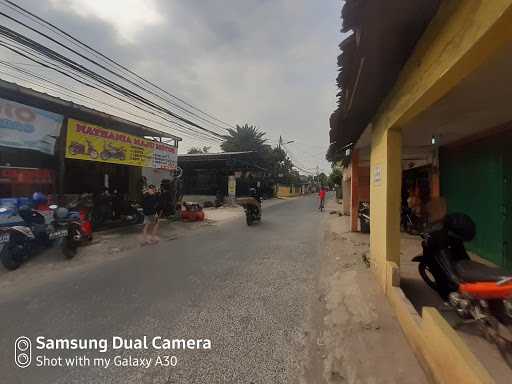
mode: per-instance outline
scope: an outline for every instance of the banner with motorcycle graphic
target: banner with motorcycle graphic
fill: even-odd
[[[177,148],[166,144],[150,140],[76,120],[72,119],[68,119],[66,147],[66,158],[112,163],[160,169],[175,170],[177,165]]]

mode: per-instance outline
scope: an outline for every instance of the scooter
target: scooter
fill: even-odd
[[[60,208],[55,205],[50,206],[53,212],[53,219],[51,223],[47,224],[43,215],[27,206],[19,207],[18,214],[23,220],[23,225],[0,228],[0,259],[5,268],[9,270],[17,269],[20,265],[35,254],[47,248],[54,246],[61,246],[64,255],[66,259],[71,259],[76,255],[78,246],[81,240],[80,222],[69,215],[69,211],[65,208]],[[0,208],[0,212],[5,212],[7,208]]]
[[[453,213],[445,216],[443,220],[429,231],[422,234],[422,242],[423,254],[413,258],[413,262],[419,262],[418,269],[423,280],[445,300],[448,309],[453,310],[462,318],[462,324],[477,323],[484,335],[489,341],[494,342],[510,365],[512,361],[512,274],[496,267],[491,267],[475,261],[471,260],[464,247],[464,243],[473,240],[476,235],[476,226],[469,216],[459,213]]]
[[[80,227],[82,238],[82,243],[88,243],[92,242],[93,238],[93,230],[91,218],[91,213],[93,205],[92,194],[83,193],[79,196],[68,204],[67,207],[69,209],[70,213],[76,215],[76,219],[80,221]]]
[[[262,217],[262,200],[260,196],[256,192],[252,187],[250,191],[251,196],[249,197],[241,198],[237,199],[237,203],[243,207],[246,215],[246,222],[249,227],[256,222],[260,222]]]
[[[107,190],[93,197],[93,206],[90,212],[90,219],[92,224],[92,228],[95,230],[108,223],[114,221],[119,224],[139,224],[143,222],[144,218],[142,209],[138,204],[127,201],[115,190],[111,195]]]

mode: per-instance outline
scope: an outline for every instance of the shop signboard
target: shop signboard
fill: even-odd
[[[127,165],[170,170],[175,170],[177,163],[177,148],[164,143],[157,142],[121,132],[105,128],[84,122],[72,119],[68,119],[66,147],[66,156],[67,158]]]
[[[230,198],[235,198],[236,194],[236,177],[233,175],[229,176],[228,177],[228,194]]]
[[[35,150],[52,156],[55,152],[55,146],[56,140],[60,134],[63,117],[64,116],[32,107],[26,105],[0,98],[0,146],[14,148]]]
[[[53,184],[54,178],[54,174],[52,170],[46,169],[34,169],[14,168],[0,167],[0,184]]]

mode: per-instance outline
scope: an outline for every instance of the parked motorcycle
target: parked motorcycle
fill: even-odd
[[[81,240],[80,223],[70,216],[69,211],[65,208],[61,208],[54,205],[50,206],[53,211],[53,219],[51,223],[47,224],[43,215],[27,206],[19,207],[18,214],[23,220],[23,225],[0,228],[0,259],[5,268],[9,270],[17,269],[22,263],[35,254],[43,250],[52,246],[61,246],[64,255],[66,259],[71,259],[76,255],[79,244]],[[0,212],[5,212],[6,208],[0,208]]]
[[[80,229],[82,237],[82,242],[91,242],[93,239],[93,231],[91,217],[91,213],[93,206],[93,199],[92,194],[83,193],[75,199],[70,202],[67,206],[71,214],[77,215],[76,219],[80,221]]]
[[[362,233],[370,233],[370,204],[367,202],[360,202],[358,210],[358,215],[360,222],[360,228]]]
[[[126,156],[126,151],[124,147],[116,147],[109,143],[104,145],[104,149],[103,150],[100,154],[100,158],[103,160],[116,159],[121,161],[125,160]]]
[[[454,310],[463,320],[462,324],[469,323],[477,323],[486,338],[496,344],[508,363],[512,364],[512,274],[498,268],[488,266],[470,259],[464,247],[464,242],[470,242],[476,235],[476,226],[470,217],[464,214],[454,213],[446,216],[435,228],[422,234],[422,242],[423,254],[416,257],[412,260],[419,263],[418,269],[422,279],[446,301],[449,308]]]
[[[135,203],[127,201],[118,193],[115,190],[113,194],[110,194],[107,190],[93,197],[93,201],[94,205],[90,214],[93,229],[100,227],[110,221],[116,221],[127,224],[137,224],[142,223],[144,218],[141,207]]]

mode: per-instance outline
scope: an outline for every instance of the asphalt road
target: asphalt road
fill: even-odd
[[[156,246],[132,249],[126,257],[99,263],[77,271],[72,271],[35,287],[0,293],[0,383],[70,384],[77,383],[298,383],[304,373],[307,329],[314,314],[312,304],[321,258],[324,215],[317,211],[315,197],[307,197],[278,204],[264,211],[262,223],[248,228],[242,218]],[[61,350],[37,349],[37,336],[63,339],[107,339],[109,351],[87,350]],[[150,341],[157,336],[170,339],[211,339],[211,349],[159,350],[153,348]],[[32,342],[32,364],[23,370],[14,365],[14,342],[18,336],[28,336]],[[42,356],[70,358],[84,355],[91,359],[84,367],[37,367]],[[148,337],[148,350],[112,349],[112,336],[130,339]],[[152,358],[150,368],[114,366],[116,356],[123,358]],[[176,356],[169,361],[176,367],[155,366],[157,357],[167,364],[165,356]],[[110,359],[110,367],[93,367],[95,357],[98,364]],[[53,363],[66,365],[66,361]]]

